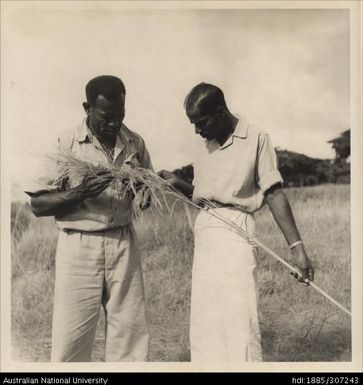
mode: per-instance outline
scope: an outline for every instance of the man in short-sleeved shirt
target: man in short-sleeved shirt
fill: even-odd
[[[149,333],[146,315],[142,272],[140,258],[132,225],[132,196],[115,190],[110,184],[112,177],[110,172],[102,170],[79,177],[70,170],[65,177],[54,162],[26,192],[31,196],[32,211],[38,216],[54,216],[59,232],[56,256],[56,269],[51,361],[90,361],[101,305],[105,312],[106,339],[105,356],[106,361],[147,361],[149,348]],[[100,76],[90,81],[86,87],[87,102],[83,104],[87,117],[80,126],[59,137],[57,145],[59,151],[69,153],[96,166],[107,163],[121,167],[124,162],[130,161],[144,168],[152,169],[150,157],[143,140],[139,135],[130,130],[122,123],[125,115],[125,88],[121,80],[113,76]]]
[[[313,269],[305,251],[288,202],[281,188],[282,180],[278,167],[276,155],[269,136],[228,110],[222,90],[211,84],[201,83],[192,89],[185,101],[186,112],[191,123],[195,125],[195,132],[205,139],[205,147],[194,164],[194,174],[193,187],[168,171],[162,170],[159,174],[175,187],[197,202],[209,201],[218,208],[214,210],[219,216],[234,222],[253,237],[255,228],[254,213],[267,201],[274,217],[289,244],[298,269],[301,273],[298,280],[306,283],[313,278]],[[192,361],[229,361],[242,362],[262,360],[257,307],[256,262],[252,244],[248,240],[243,238],[232,228],[214,216],[208,214],[208,209],[199,211],[194,227],[195,243],[193,265],[190,336]]]
[[[268,134],[260,131],[236,115],[236,125],[232,134],[224,144],[220,145],[217,140],[206,141],[204,150],[198,157],[194,164],[194,178],[193,182],[194,188],[193,196],[195,200],[201,199],[214,200],[226,204],[238,206],[241,210],[251,213],[256,211],[262,206],[264,198],[264,192],[277,183],[283,183],[278,167],[276,154]]]

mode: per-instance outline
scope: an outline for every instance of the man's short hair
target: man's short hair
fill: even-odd
[[[103,75],[92,79],[87,83],[86,88],[86,95],[87,101],[89,105],[93,106],[98,96],[99,95],[103,95],[106,99],[111,100],[117,99],[122,95],[126,94],[124,83],[117,77],[109,75]]]
[[[220,88],[214,85],[202,82],[195,86],[188,94],[185,99],[184,104],[185,109],[188,110],[198,104],[199,106],[205,102],[205,105],[209,111],[210,110],[214,111],[219,106],[227,107],[226,104],[223,92]]]

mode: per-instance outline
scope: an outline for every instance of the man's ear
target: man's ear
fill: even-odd
[[[223,106],[218,106],[216,110],[218,115],[224,115],[226,112],[227,111],[225,107]]]
[[[86,102],[83,102],[82,105],[86,113],[89,114],[91,109],[90,105]]]

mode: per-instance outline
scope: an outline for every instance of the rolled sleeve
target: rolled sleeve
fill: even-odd
[[[278,166],[278,161],[276,153],[268,134],[261,134],[259,140],[259,147],[257,165],[257,183],[263,193],[272,186],[277,183],[283,183],[283,180],[279,171]]]

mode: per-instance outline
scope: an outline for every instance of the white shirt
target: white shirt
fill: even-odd
[[[240,118],[233,134],[221,147],[216,140],[207,141],[204,150],[194,164],[194,188],[193,199],[197,200],[201,198],[209,200],[215,200],[225,204],[232,204],[246,212],[254,212],[262,207],[264,200],[264,192],[273,185],[283,181],[278,168],[277,156],[268,134],[249,124]]]

